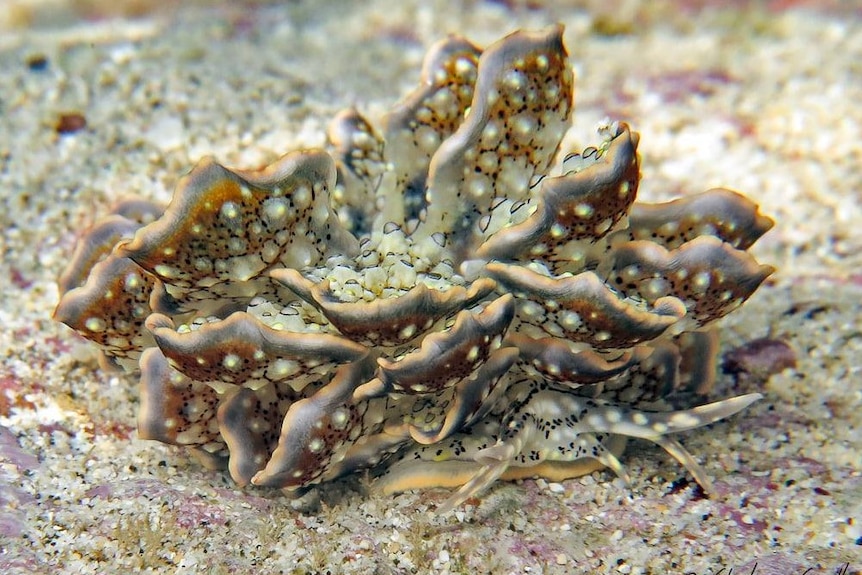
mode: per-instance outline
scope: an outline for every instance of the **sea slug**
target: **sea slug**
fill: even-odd
[[[573,108],[573,78],[559,25],[535,32],[518,31],[483,50],[454,35],[434,46],[426,58],[419,87],[391,110],[378,130],[354,108],[337,115],[329,131],[329,149],[293,151],[260,171],[233,170],[206,158],[181,180],[167,208],[142,200],[125,200],[83,235],[60,284],[61,298],[54,317],[100,346],[105,360],[140,375],[139,437],[191,448],[211,467],[226,468],[237,483],[297,490],[369,467],[381,488],[390,491],[432,486],[460,487],[440,509],[451,508],[501,478],[542,476],[559,480],[606,466],[627,478],[619,459],[627,436],[654,441],[684,465],[706,491],[710,479],[673,435],[734,415],[760,397],[754,393],[706,404],[715,373],[717,338],[710,324],[741,305],[773,271],[745,251],[773,225],[748,198],[721,188],[660,204],[635,203],[639,181],[638,134],[620,121],[604,126],[597,146],[567,156],[559,151]]]

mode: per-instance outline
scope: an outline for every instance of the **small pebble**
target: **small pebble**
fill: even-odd
[[[567,562],[567,558],[565,554],[561,553],[556,556],[556,563],[559,565],[565,565]]]
[[[48,66],[48,59],[44,54],[38,53],[28,56],[26,59],[26,64],[30,71],[44,71]]]
[[[87,124],[86,118],[83,114],[75,112],[65,113],[60,115],[55,125],[55,131],[60,134],[69,134],[74,133],[86,128]]]
[[[553,493],[555,493],[560,494],[565,492],[565,488],[562,484],[554,482],[555,483],[549,483],[548,485],[548,489]]]

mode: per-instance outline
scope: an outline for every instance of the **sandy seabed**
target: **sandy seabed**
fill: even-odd
[[[849,574],[862,570],[862,379],[862,13],[849,2],[611,2],[470,2],[261,3],[121,1],[8,0],[0,6],[0,258],[0,573],[674,573]],[[415,85],[426,47],[450,31],[484,45],[516,28],[531,28],[565,22],[567,43],[577,73],[576,112],[568,148],[584,148],[603,117],[625,120],[641,133],[642,198],[655,201],[720,185],[747,192],[778,224],[754,248],[755,256],[779,270],[742,310],[722,321],[724,353],[758,337],[788,344],[796,368],[763,370],[770,358],[756,357],[746,373],[719,375],[717,396],[760,390],[767,396],[742,414],[682,438],[716,482],[717,494],[705,500],[676,463],[652,444],[634,443],[625,458],[633,483],[627,488],[608,471],[556,484],[540,480],[497,484],[483,497],[444,517],[433,511],[448,495],[445,489],[383,497],[361,477],[323,486],[299,505],[277,492],[236,488],[225,473],[207,471],[177,449],[136,439],[137,390],[133,377],[99,371],[94,350],[50,316],[58,297],[55,279],[70,255],[76,236],[117,198],[132,193],[167,201],[178,178],[205,155],[242,168],[261,166],[293,148],[323,145],[326,124],[338,109],[354,104],[373,119]]]

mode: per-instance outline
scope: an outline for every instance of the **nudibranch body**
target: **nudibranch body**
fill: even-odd
[[[354,108],[339,114],[329,130],[330,150],[296,150],[260,171],[237,171],[205,159],[182,180],[166,209],[140,200],[120,202],[109,217],[85,234],[60,282],[62,297],[54,316],[100,346],[108,362],[140,373],[139,437],[192,448],[212,467],[226,467],[237,483],[296,490],[370,467],[385,491],[434,486],[461,486],[445,506],[451,508],[499,478],[540,476],[561,480],[604,466],[627,478],[619,459],[627,436],[651,440],[680,461],[706,490],[710,479],[672,434],[708,425],[743,409],[759,397],[756,393],[705,404],[714,376],[717,340],[710,324],[741,305],[772,271],[745,252],[772,224],[749,199],[720,188],[659,205],[635,204],[639,180],[638,135],[620,122],[603,127],[600,145],[561,159],[560,148],[573,108],[573,79],[559,25],[537,32],[515,32],[483,51],[455,35],[433,47],[424,64],[420,86],[386,116],[381,133]]]

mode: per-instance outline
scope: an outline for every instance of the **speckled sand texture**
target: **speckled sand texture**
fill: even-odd
[[[0,283],[0,573],[714,573],[801,574],[861,573],[862,557],[862,168],[862,11],[852,2],[610,2],[501,2],[412,0],[345,4],[320,2],[262,3],[121,1],[7,0],[0,5]],[[566,146],[581,149],[604,116],[627,121],[641,133],[642,198],[656,200],[720,185],[745,191],[778,223],[753,249],[759,260],[780,269],[746,306],[723,322],[723,352],[769,337],[778,356],[747,347],[741,373],[720,375],[717,397],[761,390],[767,397],[734,419],[685,435],[683,441],[715,480],[719,494],[706,500],[679,466],[657,447],[636,442],[625,458],[634,482],[629,489],[607,472],[557,484],[540,481],[501,484],[452,515],[439,517],[433,511],[449,494],[443,490],[383,497],[360,477],[339,481],[293,503],[278,492],[237,489],[225,474],[210,472],[172,448],[136,439],[137,394],[133,377],[99,371],[95,350],[49,317],[58,297],[54,281],[71,252],[77,232],[100,216],[114,199],[132,192],[166,202],[177,179],[205,154],[236,167],[257,167],[294,148],[321,145],[326,124],[338,109],[354,104],[374,118],[415,84],[424,49],[447,32],[458,32],[483,45],[518,27],[536,27],[559,21],[567,24],[566,39],[578,76],[575,125]],[[794,357],[796,366],[774,374],[769,362]]]

